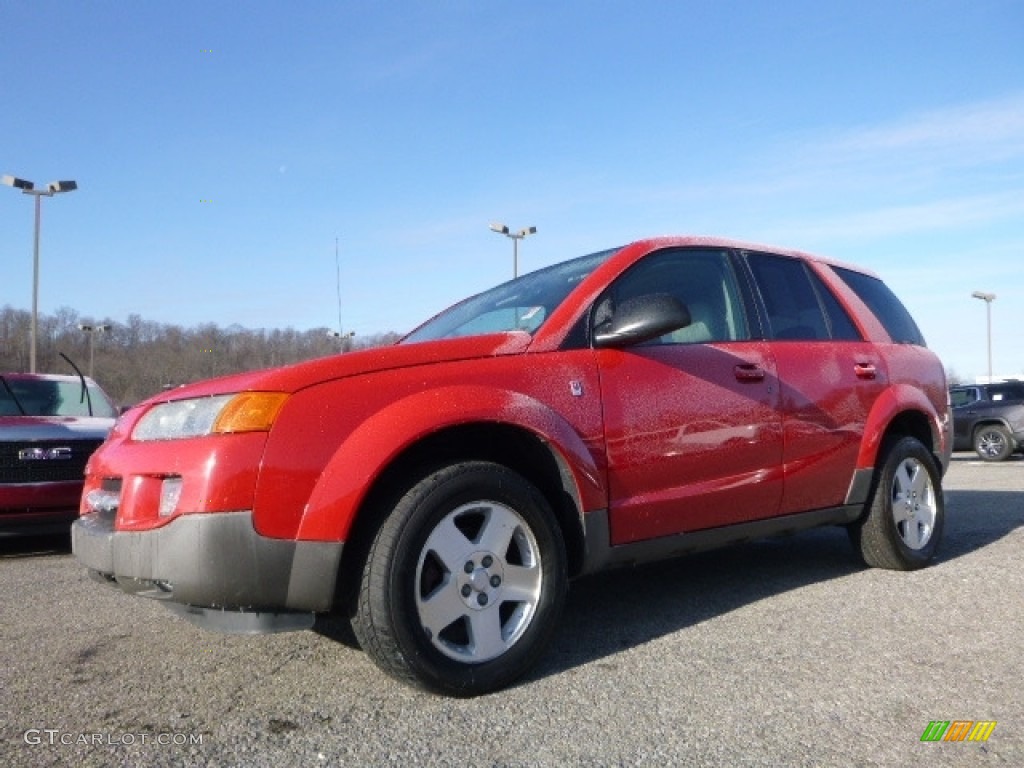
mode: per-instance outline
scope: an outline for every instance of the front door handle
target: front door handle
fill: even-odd
[[[734,369],[735,378],[740,381],[753,382],[764,380],[766,374],[763,368],[755,364],[737,364]]]

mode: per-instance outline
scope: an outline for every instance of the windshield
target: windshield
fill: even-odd
[[[401,343],[408,343],[519,330],[533,334],[575,287],[597,267],[621,249],[615,248],[577,258],[542,269],[498,286],[455,305],[418,328],[403,339]]]
[[[0,390],[0,416],[54,416],[89,417],[89,402],[91,398],[93,416],[111,418],[116,416],[115,408],[100,388],[94,382],[89,382],[89,397],[85,397],[80,380],[4,378]]]

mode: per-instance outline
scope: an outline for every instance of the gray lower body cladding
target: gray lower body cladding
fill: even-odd
[[[114,531],[113,513],[95,513],[81,517],[72,527],[72,547],[77,560],[107,581],[114,582],[127,592],[199,608],[246,612],[325,612],[332,607],[343,543],[276,539],[262,536],[255,531],[250,511],[184,515],[159,528],[140,532]]]

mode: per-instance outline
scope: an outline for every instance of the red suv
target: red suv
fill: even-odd
[[[936,555],[944,520],[941,480],[952,449],[944,370],[903,306],[877,276],[806,254],[717,239],[682,237],[644,240],[545,268],[466,300],[425,323],[395,346],[203,382],[162,394],[126,413],[88,466],[80,518],[72,530],[75,556],[95,574],[129,592],[156,598],[200,625],[227,631],[253,632],[310,627],[317,612],[346,613],[363,648],[383,670],[406,682],[454,695],[476,695],[508,684],[529,669],[555,628],[570,577],[811,526],[843,525],[868,565],[904,570],[922,567]]]

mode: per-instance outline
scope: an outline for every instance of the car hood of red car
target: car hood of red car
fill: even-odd
[[[114,424],[114,418],[51,416],[2,416],[0,420],[0,442],[55,440],[104,440]]]
[[[327,381],[388,370],[463,360],[519,354],[526,352],[533,338],[522,330],[503,333],[389,346],[336,355],[287,366],[226,376],[185,385],[150,398],[142,405],[245,391],[271,391],[292,392]]]

